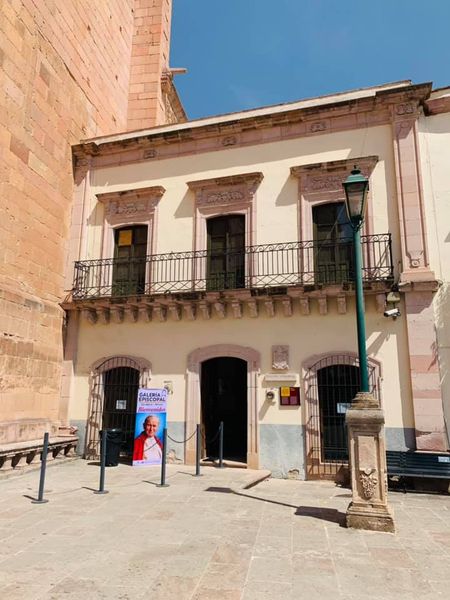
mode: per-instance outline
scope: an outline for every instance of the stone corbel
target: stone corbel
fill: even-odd
[[[310,304],[308,296],[304,296],[299,298],[300,304],[301,314],[306,316],[310,314]]]
[[[138,320],[138,308],[132,306],[128,306],[125,311],[127,318],[130,323],[136,323]]]
[[[222,319],[225,318],[226,314],[226,307],[224,303],[222,302],[215,302],[214,305],[215,310],[218,317]]]
[[[124,319],[124,311],[123,307],[111,307],[110,312],[111,318],[114,323],[119,324],[123,323]]]
[[[338,314],[346,314],[347,312],[346,297],[347,296],[343,295],[341,296],[337,296],[337,304]]]
[[[293,313],[292,302],[290,298],[286,298],[282,300],[282,303],[284,316],[288,317],[292,316]]]
[[[186,318],[191,321],[195,320],[196,316],[195,305],[192,303],[183,303],[183,308]]]
[[[258,305],[256,300],[254,299],[249,299],[247,302],[247,306],[250,318],[254,318],[258,317]]]
[[[101,324],[109,324],[110,320],[110,312],[109,308],[100,308],[97,310],[98,320]]]
[[[269,298],[264,301],[264,303],[267,316],[271,318],[275,316],[275,304],[273,298]]]
[[[156,317],[159,322],[165,322],[166,320],[166,307],[165,307],[160,304],[155,304],[153,307],[153,313]]]
[[[144,322],[150,322],[151,320],[151,308],[148,306],[140,306],[139,309],[139,318]]]
[[[85,319],[92,325],[96,324],[98,319],[97,312],[95,309],[90,308],[82,309],[82,313]]]
[[[326,296],[325,296],[318,297],[319,314],[323,316],[327,315],[328,309],[327,297]]]
[[[200,302],[199,305],[200,310],[204,319],[207,320],[209,320],[211,316],[211,312],[210,305],[206,302]]]
[[[242,318],[242,307],[241,302],[237,300],[233,300],[231,303],[231,306],[234,318]]]
[[[176,321],[180,321],[181,319],[181,311],[180,307],[176,304],[172,303],[168,305],[168,307],[173,319]]]

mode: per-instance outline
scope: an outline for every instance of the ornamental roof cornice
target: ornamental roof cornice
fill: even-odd
[[[174,152],[167,147],[177,145],[176,155],[227,149],[229,147],[251,144],[244,140],[249,132],[280,128],[284,129],[280,139],[310,135],[387,123],[396,118],[414,118],[418,115],[419,107],[424,105],[432,90],[432,83],[414,84],[400,82],[397,87],[376,88],[304,101],[214,117],[99,138],[84,141],[72,148],[77,166],[92,157],[94,165],[118,164],[115,156],[127,153],[127,163],[156,158],[166,158]],[[218,144],[208,143],[212,138],[219,138]],[[264,136],[263,141],[277,141]],[[261,143],[257,140],[252,143]]]

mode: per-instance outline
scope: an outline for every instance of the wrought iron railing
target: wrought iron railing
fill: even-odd
[[[242,250],[224,253],[214,253],[210,251],[176,252],[148,256],[137,259],[108,259],[79,261],[75,263],[73,299],[202,292],[238,289],[259,289],[300,285],[326,285],[351,283],[353,279],[352,239],[348,238],[333,242],[310,241],[268,244],[246,247]],[[369,282],[393,279],[393,266],[390,234],[362,236],[363,280]]]

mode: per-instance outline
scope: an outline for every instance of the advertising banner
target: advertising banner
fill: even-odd
[[[142,388],[138,390],[133,453],[133,466],[138,465],[160,465],[162,461],[162,449],[163,431],[166,425],[167,389],[156,389]]]

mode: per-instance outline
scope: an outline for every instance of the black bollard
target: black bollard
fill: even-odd
[[[39,483],[38,500],[32,500],[32,504],[41,504],[49,502],[47,499],[44,499],[44,489],[45,481],[46,465],[48,450],[49,434],[47,431],[44,435],[43,449],[41,457],[40,481]]]
[[[219,468],[224,468],[223,459],[223,440],[224,426],[223,421],[220,422],[219,431]]]
[[[100,474],[99,489],[93,492],[95,494],[106,494],[109,492],[104,489],[105,481],[106,452],[107,438],[107,430],[103,429],[101,432],[101,455],[100,470]]]
[[[167,428],[164,428],[163,435],[163,447],[162,451],[161,474],[161,483],[156,485],[158,486],[156,487],[170,487],[168,486],[170,485],[165,482],[166,476],[166,461],[167,439]]]
[[[196,426],[196,471],[195,476],[201,476],[200,470],[200,466],[201,444],[201,435],[200,426],[198,423]]]

